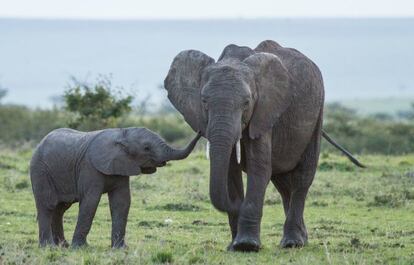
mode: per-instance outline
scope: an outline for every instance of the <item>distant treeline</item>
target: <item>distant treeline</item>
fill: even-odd
[[[324,122],[324,129],[346,148],[355,153],[399,154],[414,153],[414,103],[411,110],[403,113],[399,113],[398,117],[394,117],[389,115],[380,113],[368,116],[361,116],[357,115],[356,111],[342,106],[337,104],[328,104],[325,109]],[[330,148],[328,143],[324,141],[323,145],[323,149]]]
[[[149,113],[141,107],[131,107],[132,98],[128,96],[119,97],[119,93],[115,93],[107,79],[94,84],[88,85],[75,82],[71,88],[67,90],[64,96],[65,106],[49,109],[32,109],[19,105],[0,104],[0,145],[15,148],[35,144],[48,133],[55,128],[68,127],[86,131],[109,127],[146,127],[158,133],[169,142],[180,144],[191,138],[194,133],[179,113],[169,106],[164,108],[157,113]],[[360,116],[355,111],[336,103],[326,105],[324,113],[324,129],[338,142],[353,153],[399,154],[414,153],[414,103],[411,110],[394,117],[386,114],[380,114],[368,116]],[[322,151],[334,150],[326,141],[322,141]]]
[[[324,129],[334,138],[345,147],[355,153],[370,153],[393,154],[414,153],[414,119],[397,119],[382,115],[363,117],[357,115],[354,111],[337,104],[328,104],[325,109]],[[48,110],[38,109],[32,109],[18,105],[0,105],[0,143],[14,148],[26,143],[36,143],[50,131],[60,127],[71,127],[72,115],[64,110],[56,108]],[[119,127],[142,126],[157,132],[169,142],[183,142],[195,134],[178,113],[143,114],[137,110],[119,117],[110,127]],[[322,150],[334,150],[324,140]]]

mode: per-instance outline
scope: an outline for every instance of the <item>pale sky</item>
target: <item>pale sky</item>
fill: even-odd
[[[414,17],[414,0],[252,0],[248,1],[244,0],[119,0],[0,0],[0,17],[35,18],[52,18],[115,19],[191,19],[198,18],[202,19],[215,18],[263,18],[286,17]]]

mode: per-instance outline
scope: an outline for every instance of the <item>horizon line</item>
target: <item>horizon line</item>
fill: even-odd
[[[414,19],[414,16],[290,16],[258,17],[205,17],[201,18],[191,17],[167,17],[169,18],[161,17],[149,17],[145,18],[133,17],[110,17],[106,18],[92,17],[52,17],[30,16],[0,16],[0,20],[32,20],[55,21],[115,21],[119,22],[126,21],[223,21],[246,20],[246,21],[253,20],[294,20],[299,19],[310,20],[314,20],[321,19],[319,20],[342,19],[347,19],[351,20],[364,19]]]

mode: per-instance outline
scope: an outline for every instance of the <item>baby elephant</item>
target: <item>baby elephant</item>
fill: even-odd
[[[165,166],[166,161],[184,159],[189,155],[200,137],[200,133],[191,141],[185,149],[178,150],[167,145],[161,137],[146,128],[120,128],[89,132],[82,132],[65,128],[55,130],[48,134],[38,146],[33,155],[30,166],[30,174],[36,205],[39,230],[39,240],[40,246],[51,245],[69,246],[64,237],[63,224],[63,214],[74,202],[79,202],[79,213],[77,223],[72,242],[73,247],[85,245],[98,204],[103,193],[108,193],[112,224],[112,247],[116,248],[125,246],[124,239],[128,213],[130,206],[130,199],[129,176],[136,175],[141,173],[148,174],[154,173],[157,167]]]

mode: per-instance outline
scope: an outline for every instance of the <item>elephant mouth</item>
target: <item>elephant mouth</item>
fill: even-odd
[[[164,161],[162,162],[155,162],[150,164],[152,165],[145,165],[141,166],[141,172],[145,174],[151,174],[156,172],[157,168],[158,167],[162,167],[166,165],[166,162]]]
[[[162,162],[160,162],[156,164],[156,167],[162,167],[166,165],[166,162],[164,161]]]
[[[157,169],[155,168],[157,167],[141,167],[141,172],[144,174],[150,174],[155,173]]]

